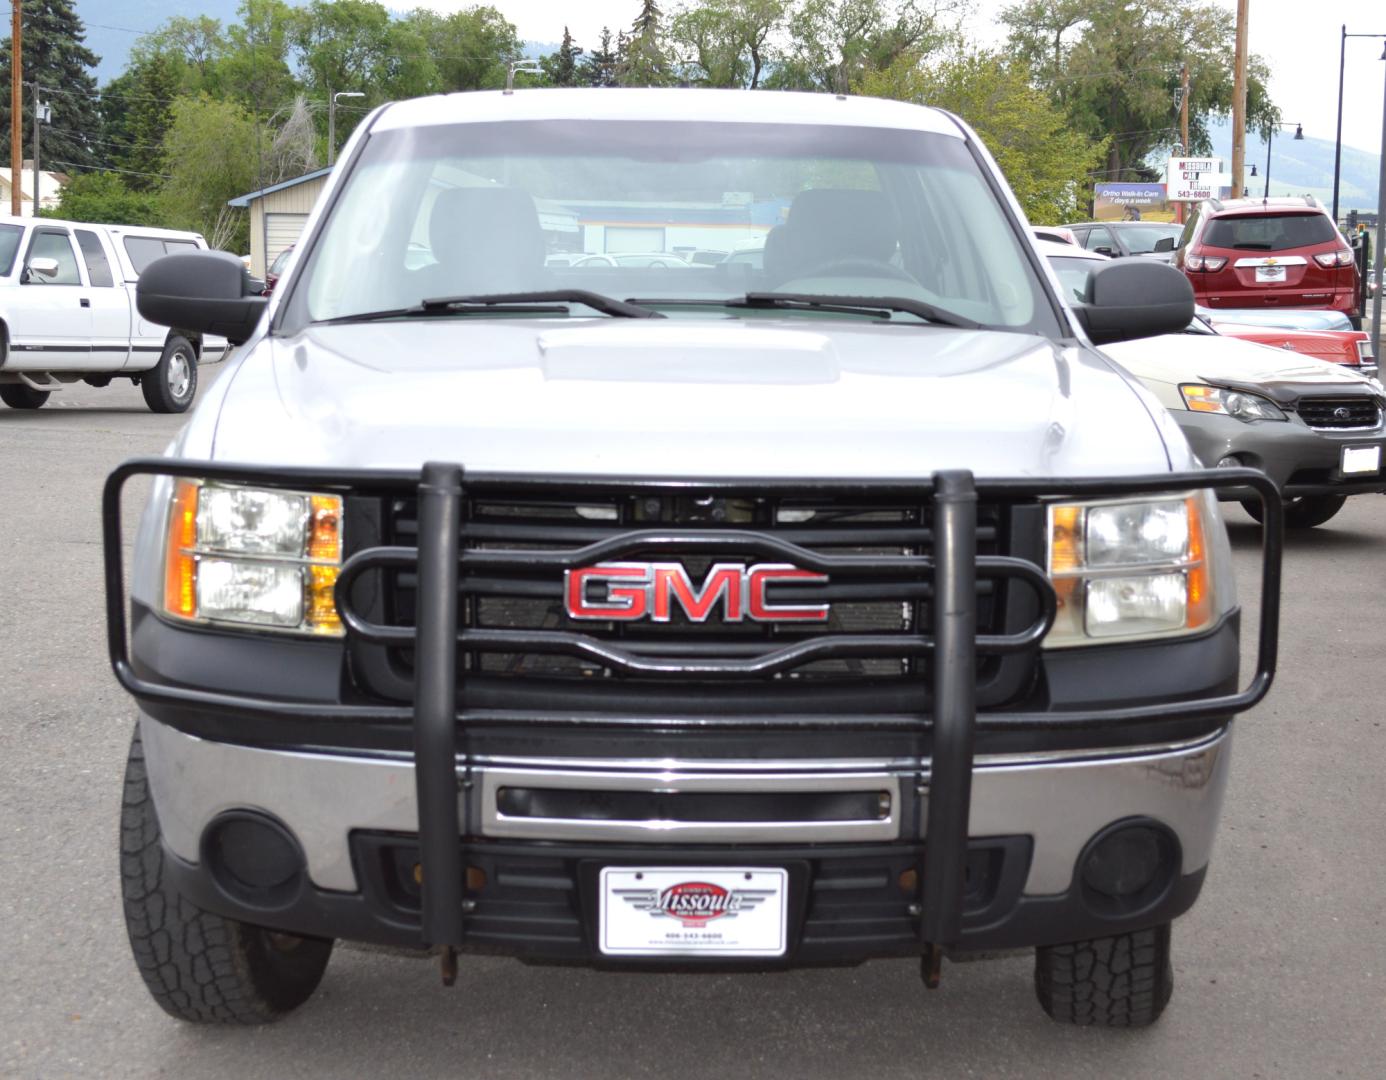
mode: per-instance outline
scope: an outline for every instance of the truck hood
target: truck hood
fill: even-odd
[[[233,462],[414,469],[427,460],[452,460],[476,471],[669,477],[922,477],[942,468],[968,468],[980,476],[1127,475],[1167,470],[1171,460],[1152,399],[1123,373],[1089,350],[1030,335],[907,325],[797,319],[539,320],[474,317],[311,327],[297,336],[262,339],[245,354],[222,398],[213,447],[214,458]]]
[[[1192,334],[1175,334],[1103,346],[1103,351],[1140,379],[1174,384],[1203,383],[1235,388],[1248,388],[1282,401],[1294,401],[1307,391],[1319,393],[1342,390],[1346,395],[1379,393],[1375,382],[1347,366],[1300,356],[1293,352],[1232,337]]]

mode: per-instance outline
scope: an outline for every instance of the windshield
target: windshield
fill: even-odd
[[[1296,214],[1259,214],[1252,216],[1215,218],[1209,222],[1202,241],[1205,245],[1218,248],[1275,251],[1280,251],[1332,242],[1337,238],[1337,232],[1327,215],[1319,213]]]
[[[8,275],[13,267],[23,231],[22,227],[10,225],[0,225],[0,275]]]
[[[915,131],[829,126],[686,122],[566,121],[423,126],[371,135],[286,301],[283,327],[416,306],[428,298],[582,290],[612,297],[713,302],[761,292],[907,298],[985,325],[1059,334],[1058,322],[997,198],[961,139]],[[680,250],[734,250],[745,254],[711,264],[692,263],[673,253]],[[918,325],[924,316],[896,310],[885,317]],[[707,314],[707,308],[673,309],[671,315]],[[850,312],[802,316],[851,318]]]
[[[1177,239],[1181,234],[1183,226],[1175,224],[1143,224],[1122,227],[1120,235],[1131,255],[1154,253],[1156,243],[1162,239]]]

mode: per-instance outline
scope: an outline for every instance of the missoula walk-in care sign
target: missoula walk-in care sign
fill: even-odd
[[[1160,183],[1113,182],[1094,185],[1094,220],[1104,221],[1119,220],[1135,220],[1172,221],[1174,217],[1173,205],[1167,199],[1167,186]]]

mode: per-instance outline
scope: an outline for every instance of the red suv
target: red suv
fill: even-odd
[[[1175,252],[1174,264],[1185,272],[1193,286],[1198,302],[1210,308],[1282,307],[1332,309],[1356,318],[1359,283],[1353,252],[1321,204],[1312,197],[1298,198],[1211,200],[1200,203],[1184,229]]]

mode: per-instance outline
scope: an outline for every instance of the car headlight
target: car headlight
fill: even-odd
[[[340,637],[344,632],[333,594],[342,558],[342,503],[341,496],[259,489],[182,479],[174,483],[166,535],[164,609],[167,614],[190,621],[236,625]]]
[[[1282,421],[1287,419],[1286,414],[1270,400],[1251,393],[1197,384],[1184,384],[1180,388],[1185,404],[1191,411],[1224,414],[1246,422],[1259,420]]]
[[[1046,647],[1064,647],[1118,639],[1148,638],[1199,631],[1212,622],[1215,606],[1207,530],[1208,506],[1202,494],[1188,494],[1118,502],[1108,501],[1051,505],[1048,509],[1048,572],[1058,597],[1057,618],[1045,641]]]

